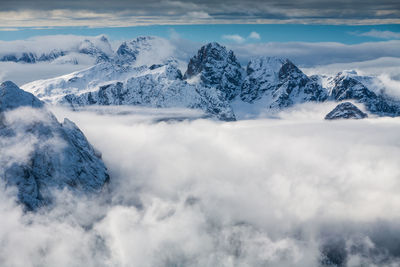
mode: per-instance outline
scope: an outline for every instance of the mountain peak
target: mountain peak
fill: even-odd
[[[237,96],[244,76],[244,72],[234,53],[230,49],[229,51],[223,46],[216,42],[212,42],[205,45],[200,48],[195,56],[191,58],[184,76],[185,79],[189,79],[200,74],[200,80],[202,84],[207,87],[215,87],[225,95],[227,99],[231,100]]]
[[[17,85],[10,81],[4,81],[0,86],[0,112],[8,110],[15,109],[22,106],[26,106],[35,108],[39,108],[43,106],[43,103],[37,98],[33,94],[26,92],[18,87]]]

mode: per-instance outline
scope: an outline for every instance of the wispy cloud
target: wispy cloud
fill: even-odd
[[[0,27],[0,31],[18,31],[21,29],[17,28],[4,28]]]
[[[372,30],[367,32],[361,33],[355,33],[356,35],[361,36],[371,37],[383,39],[400,39],[400,32],[386,31]]]
[[[224,35],[223,34],[222,39],[229,41],[232,41],[236,43],[240,44],[244,43],[249,40],[260,40],[261,38],[260,34],[254,31],[250,33],[248,37],[244,37],[238,34],[228,35]]]
[[[241,62],[245,63],[250,58],[262,55],[267,56],[287,57],[296,63],[302,66],[312,66],[336,63],[341,63],[371,60],[383,57],[393,57],[400,58],[400,40],[389,40],[391,41],[373,42],[350,45],[327,42],[321,43],[297,42],[281,43],[276,42],[262,43],[244,43],[240,44],[234,43],[228,45],[229,48],[233,50]]]
[[[235,34],[233,35],[223,35],[222,38],[223,39],[230,41],[232,41],[238,43],[243,43],[247,40],[246,39],[239,35]]]
[[[250,39],[260,40],[261,38],[260,34],[256,32],[251,32],[249,36],[247,37]]]

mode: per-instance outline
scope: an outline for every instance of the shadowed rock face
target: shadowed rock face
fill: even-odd
[[[229,100],[231,100],[237,96],[240,92],[240,87],[244,77],[244,72],[231,49],[228,51],[225,47],[213,42],[201,47],[196,56],[190,59],[187,70],[184,75],[184,79],[189,79],[198,75],[202,84],[207,87],[215,87]]]
[[[14,109],[22,106],[26,106],[36,108],[43,108],[43,103],[31,93],[26,92],[22,90],[16,85],[10,81],[5,81],[0,86],[0,113],[5,111]]]
[[[362,119],[368,117],[368,115],[359,109],[353,104],[349,102],[345,102],[338,105],[330,112],[326,115],[325,120],[346,119]]]
[[[53,198],[53,190],[66,188],[75,193],[98,193],[109,180],[107,170],[99,155],[89,143],[84,135],[74,123],[65,118],[63,123],[59,123],[53,114],[46,109],[41,101],[31,94],[20,89],[11,82],[5,82],[0,85],[0,144],[2,152],[0,156],[0,178],[5,180],[6,186],[16,186],[18,190],[18,199],[29,210],[35,210],[40,207],[51,203]]]

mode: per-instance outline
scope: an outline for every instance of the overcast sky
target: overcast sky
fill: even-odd
[[[208,0],[202,1],[198,0],[182,1],[160,1],[150,0],[144,1],[110,0],[62,0],[58,1],[50,0],[0,0],[0,27],[23,27],[62,26],[89,26],[93,27],[106,26],[127,26],[157,24],[194,24],[217,23],[312,23],[335,24],[400,24],[400,2],[396,0],[355,0],[351,1],[345,0],[305,0],[301,1],[291,0],[269,0],[265,1],[257,0],[232,0],[216,1]]]

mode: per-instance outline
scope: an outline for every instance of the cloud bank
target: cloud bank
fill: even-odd
[[[55,109],[58,118],[66,116],[75,121],[95,147],[101,150],[112,177],[109,194],[97,199],[77,199],[62,191],[54,209],[36,214],[23,214],[13,201],[11,189],[0,190],[0,212],[2,220],[0,224],[0,261],[6,266],[169,266],[318,266],[329,261],[346,266],[394,266],[400,263],[400,254],[398,250],[400,202],[398,194],[400,170],[397,160],[400,155],[398,136],[400,121],[396,119],[369,119],[361,121],[325,122],[322,118],[330,106],[303,106],[281,115],[285,120],[272,120],[264,119],[226,123],[204,120],[153,123],[153,113],[134,109],[121,115],[109,108],[99,113],[84,110],[77,113]],[[311,110],[320,116],[304,119],[303,115]]]
[[[280,43],[276,42],[245,44],[229,44],[229,48],[233,50],[237,56],[241,61],[245,61],[249,58],[262,55],[267,56],[287,57],[296,63],[304,67],[308,66],[323,65],[335,63],[344,63],[357,62],[371,60],[383,57],[392,57],[399,58],[400,52],[400,41],[394,40],[390,41],[365,43],[350,45],[340,43],[326,42],[315,43],[307,42],[294,42]]]
[[[33,2],[26,0],[15,1],[3,0],[0,15],[0,26],[5,27],[25,27],[28,20],[30,26],[88,26],[97,27],[160,24],[237,23],[308,23],[331,24],[392,24],[399,23],[400,11],[399,2],[390,0],[376,1],[364,1],[358,0],[349,2],[340,0],[328,1],[305,0],[299,5],[295,0],[286,0],[282,1],[274,0],[262,1],[258,0],[242,1],[237,0],[213,1],[192,0],[188,1],[162,1],[150,0],[145,2],[136,0],[135,1],[117,0],[111,2],[103,0],[94,2],[90,0],[76,1],[58,1],[42,0]]]

